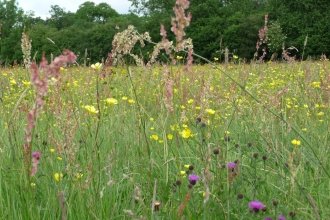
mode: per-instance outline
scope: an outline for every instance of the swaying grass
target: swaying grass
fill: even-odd
[[[262,102],[258,103],[210,65],[194,66],[191,75],[184,73],[181,65],[172,67],[174,84],[173,93],[174,112],[170,114],[163,103],[166,90],[163,85],[162,76],[163,68],[156,66],[147,72],[141,68],[131,68],[129,77],[128,70],[120,68],[108,68],[102,78],[99,71],[87,68],[70,68],[63,70],[60,80],[49,84],[49,92],[45,98],[46,106],[39,118],[33,133],[32,150],[41,152],[37,175],[31,177],[26,171],[23,150],[25,117],[33,102],[33,88],[26,83],[29,77],[23,68],[1,69],[1,89],[1,153],[3,160],[1,164],[0,209],[4,219],[56,219],[63,215],[70,219],[89,219],[136,218],[154,218],[177,219],[185,216],[189,219],[261,219],[265,217],[277,218],[279,214],[289,217],[294,211],[297,219],[326,219],[329,214],[327,209],[330,180],[322,168],[329,169],[328,155],[329,113],[327,61],[293,64],[231,65],[227,72]],[[256,213],[250,213],[249,203],[254,200],[261,201],[268,209]],[[290,127],[298,127],[312,147],[319,159],[315,158],[311,150]],[[196,174],[201,177],[194,186],[189,183],[189,174]],[[264,105],[271,108],[284,119],[285,123],[267,111]],[[87,111],[86,104],[100,110],[97,114]],[[160,201],[161,205],[152,209],[150,204]],[[234,168],[227,166],[232,161]],[[57,181],[54,175],[58,172]]]

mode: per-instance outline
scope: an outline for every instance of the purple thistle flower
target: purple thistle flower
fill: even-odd
[[[284,216],[280,215],[278,217],[279,220],[286,220],[286,218]]]
[[[229,168],[233,171],[235,168],[236,164],[233,162],[228,162],[227,167],[228,165],[228,169]]]
[[[258,213],[261,209],[265,207],[266,206],[262,205],[264,204],[258,201],[253,201],[249,203],[249,207],[255,212]]]
[[[195,185],[196,183],[200,178],[199,176],[195,174],[191,174],[190,176],[189,174],[189,180],[192,185]]]
[[[34,152],[33,151],[32,156],[38,160],[40,157],[40,152],[36,152],[38,151]]]

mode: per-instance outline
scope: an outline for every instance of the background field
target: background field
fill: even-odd
[[[0,209],[4,219],[58,219],[63,215],[70,219],[121,219],[125,218],[168,219],[261,219],[265,217],[277,217],[280,213],[288,218],[294,211],[297,219],[327,219],[329,215],[329,160],[329,85],[328,61],[324,61],[287,64],[269,63],[264,64],[238,65],[231,63],[226,72],[243,85],[260,103],[256,101],[211,65],[193,66],[190,73],[184,72],[181,65],[172,66],[170,76],[173,81],[173,113],[169,113],[164,103],[167,89],[164,82],[167,76],[162,67],[154,66],[150,69],[134,67],[128,68],[105,67],[101,70],[79,67],[62,69],[59,80],[50,80],[49,91],[45,97],[46,105],[33,131],[32,151],[39,151],[41,155],[37,173],[32,178],[29,174],[31,166],[26,167],[23,146],[27,111],[34,106],[34,88],[28,84],[29,76],[24,68],[1,69],[1,140]],[[267,208],[266,212],[251,213],[248,204],[253,200],[261,201]],[[188,187],[190,174],[197,174],[200,178],[195,186]],[[162,203],[158,210],[151,207],[152,201]],[[86,110],[86,105],[93,106],[98,113]],[[227,167],[228,162],[236,162],[234,170]],[[224,65],[216,64],[220,69],[225,69]],[[279,116],[274,116],[268,109]],[[272,204],[277,201],[277,207]]]

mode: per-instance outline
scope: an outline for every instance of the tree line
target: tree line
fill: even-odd
[[[310,56],[316,59],[323,54],[330,56],[330,5],[327,0],[194,0],[190,0],[190,7],[187,12],[192,13],[192,19],[190,25],[186,30],[186,37],[192,38],[195,52],[209,59],[224,60],[224,52],[227,47],[230,55],[251,61],[265,54],[265,60],[270,59],[272,54],[278,54],[280,58],[284,48],[295,48],[288,52],[297,59],[305,59]],[[64,49],[70,49],[79,55],[78,61],[87,57],[92,62],[100,61],[107,56],[111,49],[111,44],[113,37],[116,33],[125,29],[132,23],[140,33],[148,32],[154,42],[160,41],[160,23],[165,25],[169,39],[176,39],[170,31],[171,25],[171,19],[174,15],[173,10],[176,0],[129,0],[132,6],[129,14],[119,14],[107,3],[96,4],[88,1],[80,5],[76,12],[68,12],[58,5],[52,5],[49,12],[50,17],[45,19],[34,16],[34,12],[30,11],[26,12],[18,6],[16,0],[2,0],[0,4],[0,65],[23,61],[23,55],[21,49],[21,40],[23,29],[32,41],[32,57],[39,61],[43,53],[50,59],[51,54],[57,55]],[[141,54],[147,59],[152,50],[153,45],[148,45],[143,48],[135,48],[137,54]],[[260,39],[260,33],[265,35]],[[267,21],[264,20],[267,14]]]

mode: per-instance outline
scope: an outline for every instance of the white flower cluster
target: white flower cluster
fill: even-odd
[[[137,64],[141,64],[142,60],[140,59],[135,55],[131,53],[131,51],[137,42],[139,41],[141,45],[141,47],[145,47],[144,41],[152,42],[148,32],[146,32],[143,34],[139,34],[135,28],[133,27],[135,26],[129,25],[127,29],[122,32],[117,33],[114,37],[112,44],[112,55],[114,58],[114,62],[116,63],[118,58],[119,59],[124,55],[128,55],[132,56],[135,60]]]

